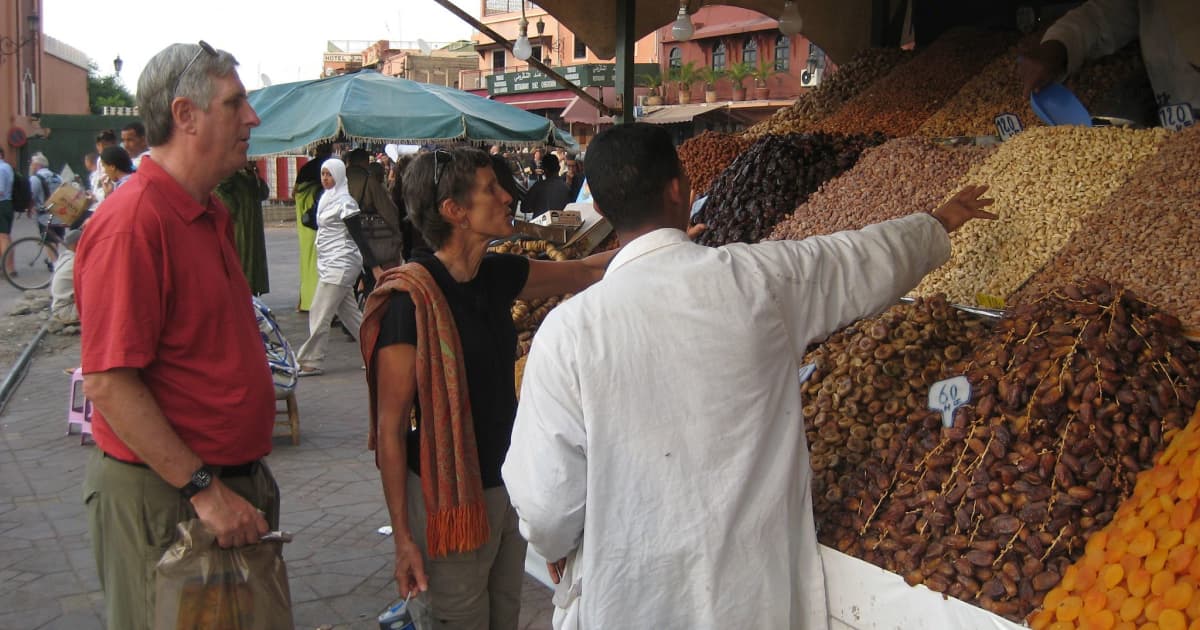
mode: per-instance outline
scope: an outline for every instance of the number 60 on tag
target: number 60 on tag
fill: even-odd
[[[930,389],[928,399],[928,408],[942,413],[943,426],[948,427],[953,426],[953,415],[957,408],[968,403],[971,397],[971,385],[965,376],[959,376],[937,382]]]

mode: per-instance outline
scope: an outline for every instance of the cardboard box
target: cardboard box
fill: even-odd
[[[85,191],[73,182],[61,184],[49,198],[46,203],[46,207],[57,220],[67,226],[74,224],[90,206],[91,202]]]
[[[580,227],[583,223],[581,215],[579,211],[569,210],[552,210],[544,213],[533,219],[531,223],[544,226],[561,226],[575,228]]]

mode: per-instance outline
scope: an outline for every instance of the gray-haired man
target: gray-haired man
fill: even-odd
[[[106,609],[109,629],[151,628],[154,612],[154,564],[173,541],[177,523],[197,516],[225,547],[251,544],[278,522],[278,488],[261,458],[270,452],[275,393],[251,307],[251,296],[234,247],[230,215],[212,193],[217,183],[245,165],[250,129],[261,122],[249,104],[232,55],[202,44],[173,44],[152,58],[139,79],[137,95],[151,151],[135,175],[105,200],[105,211],[91,219],[78,247],[75,272],[76,301],[82,325],[81,358],[87,396],[94,402],[93,435],[99,448],[89,462],[83,490]]]

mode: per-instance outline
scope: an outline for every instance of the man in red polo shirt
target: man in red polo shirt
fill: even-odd
[[[82,361],[86,393],[95,405],[93,432],[98,448],[88,464],[84,491],[94,552],[105,597],[109,629],[151,628],[154,611],[154,565],[174,539],[176,523],[198,516],[226,547],[250,544],[278,524],[278,488],[261,458],[270,453],[275,397],[251,303],[251,296],[234,247],[229,213],[211,193],[219,182],[245,164],[250,129],[261,122],[250,105],[230,54],[203,43],[171,45],[152,58],[138,81],[138,99],[151,150],[132,179],[105,201],[106,211],[90,221],[78,249],[75,278],[82,331]]]

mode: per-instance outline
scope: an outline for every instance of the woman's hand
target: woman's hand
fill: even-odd
[[[1023,93],[1026,98],[1058,79],[1067,71],[1067,48],[1060,42],[1056,40],[1048,40],[1036,46],[1028,47],[1021,51],[1018,61],[1018,75],[1022,84]]]
[[[424,569],[422,553],[410,536],[403,536],[397,533],[395,539],[395,564],[394,575],[400,596],[407,597],[414,592],[425,592],[428,588],[428,580]]]

